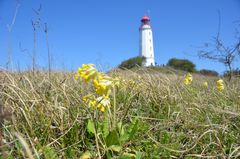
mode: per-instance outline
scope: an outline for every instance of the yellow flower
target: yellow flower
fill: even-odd
[[[216,85],[218,86],[216,86],[219,91],[225,90],[224,89],[224,81],[222,79],[218,79],[220,80],[216,81]]]
[[[97,109],[101,111],[102,112],[104,112],[106,109],[106,107],[110,107],[110,100],[108,96],[101,96],[97,98],[95,98],[95,96],[91,94],[84,96],[83,97],[84,104],[85,102],[88,106],[94,108],[92,109]]]
[[[89,106],[95,108],[96,108],[96,103],[97,103],[95,99],[95,96],[90,94],[89,95],[83,96],[83,99],[84,103],[85,103]]]
[[[102,97],[98,97],[96,101],[98,102],[97,107],[100,111],[104,112],[106,107],[110,107],[110,100],[108,96],[100,96]]]
[[[203,85],[205,88],[208,88],[208,83],[206,82],[204,82]]]
[[[188,85],[191,84],[192,80],[192,76],[189,72],[185,77],[184,82],[184,84]]]
[[[105,112],[105,107],[101,107],[100,110],[101,112]]]
[[[105,112],[106,108],[109,108],[110,106],[110,101],[109,96],[111,92],[111,89],[116,86],[120,86],[121,83],[122,85],[122,79],[119,77],[113,78],[105,74],[106,73],[98,72],[97,70],[93,64],[83,64],[81,68],[80,67],[75,75],[75,77],[76,79],[81,78],[87,82],[90,80],[92,85],[95,89],[95,92],[92,94],[87,95],[82,97],[83,102],[90,107],[97,109],[102,112]],[[97,98],[95,97],[96,93],[99,97]]]
[[[217,85],[222,85],[224,81],[222,79],[218,79],[220,80],[216,81]]]
[[[78,70],[79,76],[87,82],[91,79],[95,79],[95,77],[96,77],[98,73],[97,70],[93,64],[83,64],[81,68],[78,68]],[[78,77],[76,74],[75,77]]]
[[[96,108],[96,100],[90,100],[89,102],[89,106],[94,107],[92,108]]]
[[[87,103],[89,96],[83,96],[83,99],[84,103]]]
[[[108,76],[102,73],[100,75],[99,73],[97,77],[93,82],[93,84],[95,88],[97,94],[98,94],[102,96],[103,95],[107,96],[109,95],[111,91],[111,87],[113,86],[113,82],[111,78],[111,77]]]

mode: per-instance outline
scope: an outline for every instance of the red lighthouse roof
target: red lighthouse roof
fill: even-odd
[[[150,18],[148,16],[144,16],[141,18],[141,22],[146,22],[150,21]]]

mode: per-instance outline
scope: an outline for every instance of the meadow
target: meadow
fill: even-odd
[[[102,75],[106,82],[111,81],[111,86],[102,88],[101,83],[91,82],[91,79],[84,79],[74,72],[67,72],[61,71],[48,73],[44,71],[29,71],[12,73],[2,70],[0,74],[1,129],[0,142],[1,158],[6,159],[21,158],[38,159],[79,158],[83,159],[98,158],[144,159],[175,158],[240,158],[240,79],[235,78],[230,82],[223,78],[224,84],[224,89],[219,91],[216,86],[216,82],[220,77],[209,77],[196,74],[192,74],[192,80],[190,84],[184,84],[185,73],[180,73],[142,68],[131,70],[120,70],[116,69]],[[203,82],[208,82],[206,87]],[[97,98],[100,94],[102,98]]]

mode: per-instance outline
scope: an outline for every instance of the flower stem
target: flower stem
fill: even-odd
[[[114,117],[113,122],[113,128],[115,129],[117,125],[116,124],[116,96],[115,87],[113,87],[113,101],[114,99],[113,104],[114,111],[113,114],[113,119]]]
[[[97,134],[96,121],[94,116],[92,116],[92,118],[94,126],[94,131],[95,139],[97,150],[98,155],[99,159],[101,159],[101,155],[99,147],[98,138]]]

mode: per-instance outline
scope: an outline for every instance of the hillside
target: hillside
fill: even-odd
[[[7,158],[44,158],[48,159],[61,158],[80,158],[84,159],[101,157],[106,158],[185,158],[240,158],[240,152],[240,83],[239,79],[233,79],[230,83],[224,80],[224,90],[220,91],[216,88],[217,77],[209,77],[193,74],[192,84],[187,85],[183,83],[185,73],[176,74],[175,72],[166,73],[153,70],[139,69],[133,70],[113,70],[108,75],[112,77],[119,77],[119,82],[109,94],[110,105],[108,109],[102,112],[89,106],[83,97],[89,94],[97,96],[94,88],[91,83],[87,83],[80,79],[74,79],[74,73],[62,72],[52,72],[51,77],[45,72],[38,72],[34,74],[30,72],[14,73],[2,72],[0,78],[1,105],[4,110],[0,116],[7,112],[13,112],[5,121],[1,128],[1,156]],[[208,82],[208,87],[204,86],[203,82]]]

